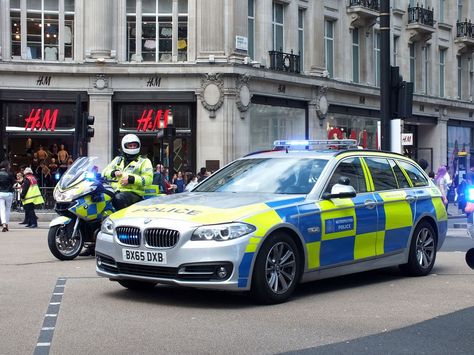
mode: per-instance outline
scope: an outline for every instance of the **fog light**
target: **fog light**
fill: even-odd
[[[97,258],[97,265],[100,266],[101,266],[102,262],[100,258]]]
[[[227,272],[226,268],[221,266],[217,270],[217,276],[221,279],[223,279],[227,277]]]

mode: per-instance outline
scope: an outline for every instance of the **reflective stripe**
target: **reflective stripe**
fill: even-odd
[[[373,191],[375,190],[371,174],[370,175],[370,171],[366,162],[365,159],[361,158],[360,158],[364,172],[367,188],[368,191]]]

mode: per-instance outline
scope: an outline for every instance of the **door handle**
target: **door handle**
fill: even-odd
[[[416,200],[416,197],[411,195],[407,195],[406,197],[406,201],[411,204],[412,203]]]
[[[367,209],[373,209],[376,205],[377,203],[373,200],[366,200],[365,199],[364,204]]]

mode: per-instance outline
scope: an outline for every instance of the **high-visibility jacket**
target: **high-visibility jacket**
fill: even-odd
[[[151,162],[148,158],[139,156],[125,166],[125,158],[122,156],[116,156],[103,171],[102,175],[108,179],[115,180],[110,185],[117,191],[137,193],[140,196],[144,196],[146,187],[152,184],[153,176],[153,170]],[[122,178],[114,176],[116,171],[121,171],[123,175],[128,175],[129,180],[127,185],[121,185],[119,181]]]
[[[44,200],[42,196],[39,188],[37,184],[36,178],[32,175],[29,174],[24,177],[28,180],[29,186],[27,191],[26,194],[22,200],[23,205],[32,203],[36,205],[44,204]]]

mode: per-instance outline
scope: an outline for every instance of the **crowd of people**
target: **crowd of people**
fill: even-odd
[[[197,174],[190,172],[177,171],[179,172],[173,174],[170,179],[169,168],[164,166],[161,164],[157,164],[153,176],[153,180],[152,184],[159,186],[160,192],[165,194],[169,194],[180,193],[187,191],[191,191],[198,183],[202,181],[206,178],[211,175],[211,172],[204,167],[203,166]]]

